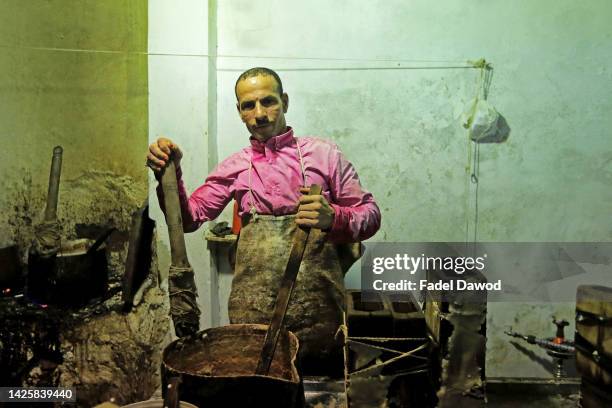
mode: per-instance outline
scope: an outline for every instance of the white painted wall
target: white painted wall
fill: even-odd
[[[196,0],[182,0],[178,2],[163,0],[150,0],[149,6],[149,143],[162,135],[175,141],[185,153],[181,163],[185,183],[190,192],[202,183],[208,171],[208,128],[209,124],[208,109],[209,94],[208,83],[208,5],[206,1]],[[216,281],[210,270],[210,258],[203,236],[203,230],[185,236],[189,259],[196,272],[196,284],[198,288],[202,328],[217,324],[218,306],[216,299]],[[155,193],[157,182],[150,174],[150,192],[151,216],[156,220],[158,229],[158,252],[160,259],[160,270],[167,275],[169,263],[169,244],[166,224]]]

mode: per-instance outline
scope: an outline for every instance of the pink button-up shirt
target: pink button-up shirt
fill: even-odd
[[[188,197],[181,176],[181,169],[177,170],[179,194],[185,231],[192,231],[198,228],[202,223],[216,218],[234,197],[239,204],[239,215],[250,212],[253,203],[258,214],[279,215],[295,214],[303,181],[297,142],[302,154],[307,184],[319,184],[322,188],[322,194],[334,209],[335,214],[329,237],[335,242],[357,242],[371,237],[380,227],[381,213],[372,195],[363,189],[353,165],[348,161],[334,143],[313,137],[294,138],[293,129],[289,128],[287,132],[262,142],[251,138],[251,145],[223,161],[207,178],[205,182]],[[160,185],[157,190],[159,199],[163,203]],[[254,196],[251,204],[249,185]],[[249,177],[249,162],[253,165]]]

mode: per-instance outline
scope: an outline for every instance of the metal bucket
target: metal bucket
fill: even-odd
[[[60,250],[56,256],[46,257],[31,255],[29,259],[27,282],[27,294],[30,299],[42,303],[71,307],[78,307],[83,306],[96,297],[102,297],[106,294],[108,279],[108,268],[106,254],[106,248],[104,244],[99,247],[94,251],[88,253],[88,249],[93,245],[94,241],[87,239],[80,239],[63,243]]]
[[[202,331],[193,337],[176,340],[166,347],[163,354],[162,371],[163,391],[170,380],[180,377],[179,398],[202,407],[254,407],[302,408],[304,404],[304,393],[302,380],[296,362],[299,345],[297,337],[292,333],[287,331],[281,332],[269,376],[254,375],[268,325],[242,324],[213,328]]]

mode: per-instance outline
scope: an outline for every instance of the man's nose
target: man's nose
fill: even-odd
[[[266,116],[265,111],[259,102],[256,102],[255,109],[255,116],[257,119],[261,119],[265,117]]]

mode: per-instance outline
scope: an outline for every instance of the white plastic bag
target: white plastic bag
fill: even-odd
[[[469,110],[463,114],[463,125],[468,131],[471,140],[478,143],[500,143],[505,141],[509,137],[510,129],[505,119],[493,106],[483,99],[476,98],[471,101]]]

